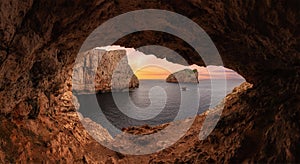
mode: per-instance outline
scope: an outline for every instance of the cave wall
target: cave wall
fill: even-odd
[[[63,148],[57,144],[47,147],[47,143],[55,140],[62,145],[67,145],[66,140],[74,141],[73,148],[84,146],[75,139],[76,134],[72,134],[65,129],[80,128],[80,125],[66,127],[63,125],[74,125],[76,118],[73,105],[62,103],[64,94],[71,90],[71,84],[66,83],[72,74],[72,69],[77,53],[86,37],[99,25],[110,18],[129,11],[147,8],[165,9],[185,15],[201,26],[211,37],[219,51],[225,66],[234,70],[243,76],[246,80],[254,85],[251,91],[241,98],[241,107],[224,117],[218,125],[215,134],[229,127],[242,127],[238,118],[248,118],[248,122],[255,122],[259,128],[249,129],[249,135],[242,133],[240,138],[246,138],[257,132],[265,145],[249,151],[250,156],[241,156],[248,146],[245,142],[237,150],[241,153],[232,153],[230,157],[223,158],[225,153],[220,153],[217,159],[242,161],[249,159],[293,161],[298,159],[297,154],[299,150],[291,145],[297,145],[299,141],[299,69],[300,59],[299,50],[300,44],[299,37],[300,2],[296,0],[286,1],[282,0],[276,1],[207,1],[189,0],[185,1],[159,0],[155,1],[93,0],[89,1],[79,0],[45,1],[28,0],[26,1],[13,0],[0,2],[0,86],[1,140],[1,145],[0,158],[8,161],[18,159],[15,154],[23,154],[19,159],[26,159],[34,155],[30,152],[24,151],[17,143],[27,145],[26,149],[34,148],[43,152],[51,151],[60,155],[50,157],[45,153],[36,158],[42,158],[56,160],[63,156],[69,159],[87,160],[88,157],[82,155],[85,151],[76,152]],[[137,47],[148,44],[158,44],[174,49],[191,63],[202,65],[203,63],[191,48],[187,47],[180,41],[164,38],[162,34],[149,31],[126,36],[115,43],[129,47]],[[36,136],[40,136],[41,144],[33,144]],[[262,116],[268,112],[267,120]],[[37,126],[44,127],[40,129],[33,128]],[[48,127],[54,127],[51,133]],[[253,141],[254,146],[260,144]],[[103,150],[112,155],[111,151]],[[89,141],[87,135],[84,141]]]

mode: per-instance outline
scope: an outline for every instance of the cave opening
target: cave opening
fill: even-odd
[[[0,35],[1,42],[0,57],[1,65],[0,82],[1,116],[0,132],[1,137],[0,154],[0,163],[13,163],[23,161],[41,163],[46,162],[63,162],[68,163],[93,161],[112,162],[138,162],[136,161],[159,163],[165,162],[192,163],[240,163],[244,162],[255,163],[281,163],[288,162],[295,163],[299,162],[299,120],[300,116],[299,107],[299,83],[300,79],[299,64],[299,1],[295,0],[287,2],[283,0],[274,2],[262,1],[240,2],[186,0],[188,1],[160,1],[154,2],[117,0],[119,1],[77,1],[73,3],[57,3],[53,1],[36,1],[28,3],[19,1],[3,1],[1,19]],[[211,37],[219,51],[225,66],[234,70],[243,76],[249,82],[253,84],[253,88],[246,90],[249,86],[242,85],[240,89],[236,89],[228,98],[222,117],[213,133],[206,140],[200,141],[193,138],[194,133],[189,133],[172,148],[154,154],[134,157],[111,151],[100,145],[89,136],[78,120],[72,99],[70,75],[75,57],[82,43],[90,33],[101,24],[113,17],[130,11],[155,8],[176,12],[186,16],[202,27]],[[135,36],[127,35],[118,41],[118,45],[126,45],[130,47],[139,47],[146,43],[163,45],[181,52],[181,56],[188,60],[188,64],[204,65],[202,61],[188,48],[175,38],[161,36],[150,31],[137,32]],[[135,17],[130,17],[129,25],[137,22]],[[193,131],[202,124],[200,117]],[[157,23],[150,18],[149,25]],[[119,31],[120,23],[115,28]],[[116,34],[107,32],[103,35]],[[168,61],[176,61],[172,57]],[[103,130],[100,135],[105,135]]]
[[[300,116],[299,107],[299,86],[300,82],[299,61],[299,20],[300,16],[299,1],[295,0],[289,1],[280,0],[275,2],[265,1],[203,1],[197,0],[175,1],[130,1],[126,0],[104,1],[75,1],[71,3],[65,0],[59,2],[42,0],[29,2],[17,1],[1,1],[0,52],[0,97],[1,101],[0,108],[1,115],[0,134],[0,163],[19,163],[23,161],[31,163],[55,163],[59,162],[70,163],[79,162],[86,163],[90,161],[114,163],[121,162],[127,162],[136,163],[137,161],[159,163],[165,162],[190,163],[248,163],[299,163],[299,143],[300,139],[299,120]],[[149,155],[135,157],[123,155],[104,148],[89,136],[78,120],[72,99],[70,76],[74,60],[81,44],[92,31],[107,20],[130,11],[141,9],[155,9],[166,10],[182,14],[191,19],[208,33],[218,49],[226,67],[234,70],[243,76],[254,87],[244,92],[238,92],[241,88],[234,91],[230,95],[221,119],[213,133],[204,141],[195,140],[190,133],[170,149]],[[146,43],[166,46],[180,52],[183,57],[188,60],[188,64],[204,65],[202,61],[188,48],[181,43],[178,39],[153,33],[148,31],[139,32],[134,36],[128,35],[119,40],[117,45],[126,45],[130,47],[140,47]],[[111,31],[104,33],[105,38],[107,34],[117,34],[120,30],[120,21],[115,28],[107,28]],[[124,26],[129,27],[138,22],[136,17],[131,17]],[[158,22],[146,18],[151,26]],[[195,126],[202,125],[199,120]],[[170,62],[177,58],[168,58]]]
[[[90,51],[97,54],[97,51],[113,52],[109,54],[103,54],[101,59],[106,61],[97,63],[106,65],[97,70],[100,74],[97,78],[103,79],[99,81],[104,82],[109,75],[110,77],[110,91],[105,88],[102,90],[96,87],[97,89],[96,100],[94,94],[78,93],[76,95],[79,101],[80,105],[79,111],[83,117],[89,118],[106,128],[113,137],[121,133],[122,130],[132,127],[151,126],[157,126],[175,121],[187,119],[206,112],[220,104],[227,94],[231,93],[234,88],[245,82],[244,78],[234,71],[225,67],[212,65],[206,66],[191,65],[187,63],[183,64],[168,61],[166,58],[161,58],[162,54],[172,56],[172,59],[181,63],[185,60],[179,56],[175,51],[159,46],[154,46],[157,52],[149,54],[142,52],[143,49],[127,48],[116,45],[102,47],[97,47]],[[127,85],[128,90],[124,89],[113,90],[113,83],[122,83],[122,81],[128,82],[124,76],[119,74],[126,68],[120,65],[124,64],[123,58],[125,58],[125,64],[133,71],[129,78],[136,77],[138,81],[138,87],[132,87],[131,84]],[[186,101],[184,109],[180,112],[180,106],[182,102],[183,96],[188,97],[194,101],[189,104],[195,104],[195,100],[199,102],[195,112],[195,106],[189,105]],[[123,57],[121,58],[115,55],[123,50]],[[112,67],[108,73],[108,65],[117,65]],[[105,55],[113,55],[107,61]],[[115,76],[116,80],[114,80],[114,74],[117,74],[123,78]],[[171,76],[174,76],[176,81],[172,81]],[[109,128],[112,124],[116,129]],[[226,94],[221,94],[224,89]],[[121,71],[118,67],[122,67]],[[211,93],[214,89],[214,94]],[[97,103],[92,102],[97,100]]]

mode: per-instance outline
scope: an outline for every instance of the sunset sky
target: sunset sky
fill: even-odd
[[[127,52],[128,62],[131,67],[139,79],[166,79],[168,75],[174,72],[184,69],[188,68],[193,69],[197,69],[199,73],[199,80],[204,79],[220,79],[226,77],[224,78],[231,79],[237,79],[244,78],[240,76],[240,75],[233,71],[224,67],[220,66],[214,66],[200,67],[196,65],[186,66],[170,62],[165,59],[160,59],[156,57],[153,55],[147,55],[132,48],[126,48],[118,46],[110,46],[106,47],[101,47],[101,49],[111,50],[120,49],[125,49]]]
[[[145,67],[139,70],[135,71],[135,75],[140,79],[166,79],[166,77],[170,74],[172,73],[170,72],[169,71],[159,67],[151,66],[147,66],[149,67]]]

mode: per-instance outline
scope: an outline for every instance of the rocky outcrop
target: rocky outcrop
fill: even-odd
[[[100,92],[109,92],[114,90],[121,91],[119,90],[133,89],[139,87],[139,82],[137,78],[134,74],[131,68],[128,64],[128,61],[125,50],[115,50],[107,51],[95,48],[86,52],[78,54],[78,56],[74,67],[73,82],[73,91],[79,94],[88,94]]]
[[[6,1],[2,0],[0,6],[0,101],[5,103],[0,103],[0,163],[43,162],[56,163],[61,162],[68,163],[94,161],[116,161],[121,160],[138,162],[142,160],[148,162],[162,160],[174,157],[177,161],[198,162],[210,162],[217,161],[224,163],[232,162],[237,163],[247,162],[260,163],[299,163],[300,128],[299,87],[300,82],[299,61],[299,28],[300,9],[298,0],[285,0],[271,1],[267,0],[239,1],[211,0],[161,1],[96,0],[82,1],[58,0],[30,0],[26,1],[14,0]],[[191,19],[205,30],[214,42],[222,58],[225,67],[233,69],[241,75],[249,82],[253,84],[252,88],[239,95],[236,102],[226,102],[221,119],[212,134],[203,142],[196,140],[180,145],[176,145],[170,149],[162,151],[160,155],[136,156],[125,157],[104,148],[87,135],[75,113],[75,108],[70,106],[71,102],[61,99],[64,93],[70,91],[72,84],[67,83],[72,74],[72,70],[75,58],[83,42],[90,33],[102,23],[113,17],[130,11],[147,8],[168,10],[181,14]],[[119,40],[114,44],[129,47],[139,47],[152,44],[165,46],[177,52],[190,64],[205,65],[199,55],[186,43],[181,39],[172,35],[155,31],[142,31],[130,34]],[[173,62],[177,62],[171,56],[159,56]],[[181,156],[176,150],[182,150],[185,154]],[[134,24],[135,18],[126,25]],[[195,137],[190,135],[184,139]],[[200,125],[201,121],[194,124]]]
[[[83,118],[83,116],[80,114],[82,118],[80,118],[79,118],[81,122],[84,126],[86,130],[88,130],[90,135],[92,135],[95,140],[99,142],[111,142],[113,139],[111,135],[109,134],[108,130],[104,128],[99,124],[93,121],[89,118]]]
[[[185,69],[171,74],[166,78],[166,82],[173,83],[199,83],[198,78],[198,72],[195,68],[194,70],[189,69]]]

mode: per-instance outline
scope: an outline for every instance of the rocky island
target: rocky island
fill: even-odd
[[[128,64],[128,61],[125,50],[114,50],[108,51],[98,48],[94,48],[94,49],[78,54],[77,60],[74,67],[73,76],[73,91],[79,94],[88,94],[102,92],[108,92],[116,90],[119,91],[137,88],[139,84],[138,78],[134,74],[131,68]]]
[[[185,69],[180,71],[179,71],[171,74],[167,77],[166,82],[171,83],[180,83],[178,82],[187,83],[199,83],[198,78],[198,73],[197,69],[192,70],[190,69]]]

